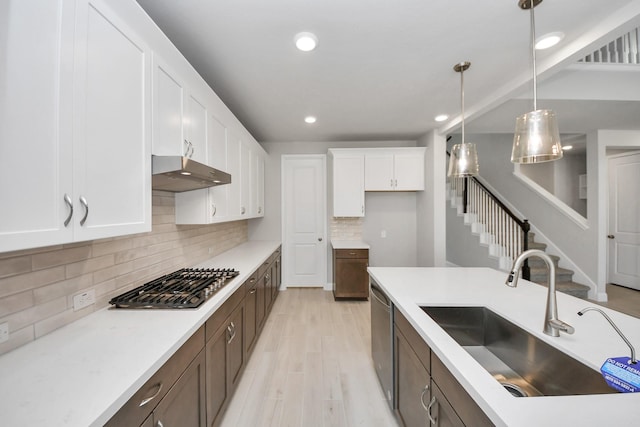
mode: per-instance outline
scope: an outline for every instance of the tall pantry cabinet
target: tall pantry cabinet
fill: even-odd
[[[12,0],[6,10],[4,35],[7,56],[0,82],[5,89],[0,110],[0,214],[0,252],[147,231],[151,229],[150,172],[150,110],[151,100],[150,49],[110,8],[106,2],[98,0],[35,0],[28,2]]]

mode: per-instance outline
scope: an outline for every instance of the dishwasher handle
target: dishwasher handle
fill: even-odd
[[[383,291],[376,286],[375,286],[373,282],[371,284],[371,295],[382,305],[388,310],[386,311],[390,311],[391,307],[390,303],[386,296],[384,295]],[[384,299],[385,301],[382,300]]]

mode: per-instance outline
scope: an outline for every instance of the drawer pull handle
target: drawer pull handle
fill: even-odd
[[[255,294],[257,289],[255,288],[251,290],[250,289],[249,294]]]
[[[421,394],[420,398],[421,404],[424,409],[424,410],[428,412],[428,408],[424,401],[425,394],[429,391],[429,384],[427,384],[424,388]]]
[[[435,417],[432,416],[431,411],[431,410],[433,406],[436,402],[436,397],[434,396],[431,400],[427,409],[427,413],[429,420],[430,421],[432,425],[436,425],[438,420],[437,416]]]
[[[142,400],[140,404],[139,403],[139,407],[142,407],[157,397],[160,393],[163,387],[162,383],[158,383],[153,387],[157,387],[157,391],[153,395]]]

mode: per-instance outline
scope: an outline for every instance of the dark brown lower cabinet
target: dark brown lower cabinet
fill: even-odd
[[[420,426],[458,427],[471,426],[485,427],[494,425],[466,391],[428,346],[403,315],[396,308],[394,312],[395,324],[394,332],[395,354],[396,396],[397,400],[396,411],[397,418],[402,425],[407,427]]]
[[[244,304],[244,299],[212,334],[207,333],[206,354],[206,390],[207,402],[206,409],[208,424],[216,427],[221,421],[225,409],[239,381],[244,363],[245,350],[243,341]],[[208,320],[207,329],[209,324]]]
[[[169,391],[154,410],[151,416],[153,419],[153,426],[159,427],[161,426],[206,427],[205,390],[205,355],[203,350],[200,353]]]
[[[245,355],[247,358],[253,349],[254,345],[257,340],[258,332],[256,319],[257,297],[257,287],[258,283],[255,273],[245,284],[246,289],[245,304],[245,316],[244,323],[245,331],[244,335],[245,341]]]
[[[335,299],[344,298],[357,298],[368,299],[369,295],[369,278],[367,270],[368,264],[368,249],[333,249],[333,266],[334,270],[333,285],[333,293]]]
[[[396,413],[403,425],[408,427],[429,425],[429,421],[425,407],[426,408],[431,398],[430,387],[430,376],[428,370],[422,363],[413,350],[406,338],[399,331],[396,326],[395,340],[396,354],[397,386],[396,392],[397,396],[397,406]]]

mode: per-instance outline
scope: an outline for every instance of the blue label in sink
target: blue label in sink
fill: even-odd
[[[608,358],[602,366],[600,370],[605,380],[609,386],[621,392],[636,392],[640,391],[640,363],[632,364],[629,357],[618,357],[614,358]]]

